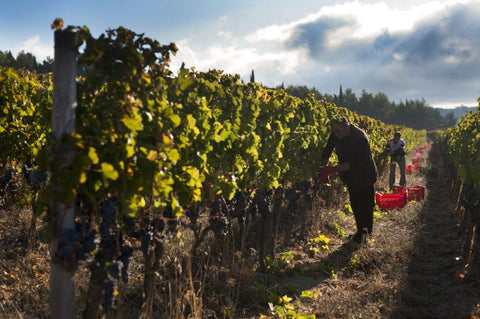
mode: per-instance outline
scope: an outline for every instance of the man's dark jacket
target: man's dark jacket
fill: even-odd
[[[368,137],[365,132],[353,124],[349,124],[349,134],[341,140],[337,138],[334,134],[330,134],[327,144],[322,154],[322,159],[329,159],[334,148],[335,148],[340,164],[348,162],[350,165],[350,170],[340,174],[341,180],[345,183],[351,192],[359,192],[363,190],[367,187],[371,187],[376,181],[377,177],[377,168],[371,153]]]

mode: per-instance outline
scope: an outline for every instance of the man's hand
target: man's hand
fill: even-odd
[[[343,163],[336,166],[335,169],[336,172],[345,172],[350,170],[350,168],[351,168],[349,163],[347,162],[345,163]]]

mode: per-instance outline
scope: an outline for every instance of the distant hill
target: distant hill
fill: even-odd
[[[459,119],[459,118],[467,112],[469,111],[473,111],[477,110],[477,107],[475,106],[467,107],[469,106],[457,106],[459,107],[451,108],[434,108],[437,109],[444,118],[447,113],[453,112],[455,118]]]

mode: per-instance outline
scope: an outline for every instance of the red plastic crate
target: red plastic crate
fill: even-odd
[[[424,158],[422,157],[416,157],[418,158],[413,158],[412,160],[412,164],[421,163],[425,162],[424,161]]]
[[[409,187],[408,190],[408,200],[416,200],[416,201],[425,199],[424,198],[425,192],[425,188],[424,186],[416,185],[412,187]]]
[[[414,166],[414,170],[417,174],[420,170],[420,165],[419,164],[415,164]]]
[[[393,185],[392,190],[394,191],[392,192],[397,194],[401,193],[406,193],[407,191],[408,190],[404,187],[399,185]]]
[[[412,167],[413,166],[410,165],[406,166],[406,174],[412,174]]]
[[[393,185],[392,189],[394,194],[398,194],[401,195],[403,203],[406,203],[408,200],[407,192],[408,192],[407,188],[399,185]]]
[[[319,179],[321,183],[329,183],[329,176],[334,173],[334,167],[332,166],[325,166],[319,169]]]
[[[406,193],[384,193],[377,191],[376,194],[376,203],[380,209],[389,209],[402,208],[405,206],[406,202]]]

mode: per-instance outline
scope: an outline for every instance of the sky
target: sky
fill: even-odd
[[[164,44],[175,43],[179,50],[171,64],[172,71],[176,73],[182,63],[199,71],[218,69],[227,74],[239,74],[244,81],[248,82],[253,69],[256,81],[268,87],[299,85],[315,88],[323,94],[338,94],[341,85],[344,92],[348,87],[359,98],[364,90],[370,94],[385,93],[393,103],[408,100],[425,100],[427,104],[434,107],[477,106],[480,93],[480,0],[369,1],[299,0],[108,0],[61,1],[44,0],[0,0],[0,51],[12,51],[15,56],[21,51],[33,53],[39,62],[53,55],[53,32],[49,25],[59,16],[66,25],[87,26],[96,38],[108,29],[121,26],[155,39]]]

